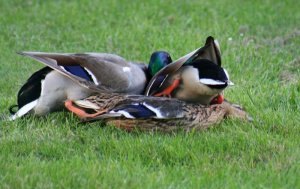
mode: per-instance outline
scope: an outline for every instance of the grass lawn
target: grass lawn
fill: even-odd
[[[246,123],[236,120],[228,120],[208,130],[201,132],[165,134],[161,133],[128,133],[112,127],[103,127],[99,123],[79,124],[77,117],[67,112],[54,113],[42,118],[29,117],[12,122],[0,121],[0,188],[235,188],[300,188],[300,30],[300,1],[296,0],[239,1],[231,0],[215,1],[193,0],[185,2],[180,0],[150,1],[105,0],[101,1],[15,0],[10,1],[0,0],[0,7],[0,106],[1,114],[7,114],[9,106],[16,103],[16,96],[20,87],[31,74],[44,65],[16,54],[17,51],[76,52],[105,52],[116,53],[130,60],[148,62],[151,53],[156,50],[168,50],[175,60],[198,47],[202,46],[207,36],[211,35],[218,39],[221,46],[223,64],[230,74],[232,80],[236,85],[226,90],[226,98],[245,107],[255,120],[251,123]]]

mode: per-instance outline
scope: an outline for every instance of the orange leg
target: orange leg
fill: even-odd
[[[172,84],[162,91],[162,92],[154,94],[154,96],[159,97],[171,97],[171,94],[175,88],[176,89],[179,85],[180,83],[180,79],[175,79]]]
[[[105,113],[109,110],[105,109],[101,111],[95,112],[97,113],[89,114],[87,113],[81,109],[73,105],[73,102],[71,100],[67,100],[66,102],[65,100],[65,107],[70,111],[74,113],[80,117],[83,118],[92,118]]]
[[[224,95],[220,94],[214,98],[210,103],[211,105],[216,104],[222,104],[224,100]]]

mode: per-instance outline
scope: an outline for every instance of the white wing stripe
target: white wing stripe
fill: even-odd
[[[17,111],[14,115],[10,116],[9,120],[12,121],[20,117],[21,117],[27,113],[34,108],[37,104],[38,99],[36,100],[35,100],[25,105]]]
[[[90,75],[92,78],[93,82],[97,85],[99,85],[98,81],[95,76],[91,71],[86,68],[84,68]]]
[[[157,118],[163,118],[165,117],[161,114],[160,110],[149,105],[147,103],[143,103],[144,106],[148,108],[148,109],[152,111],[156,114]]]
[[[225,82],[211,79],[207,79],[206,78],[198,80],[203,84],[208,85],[222,85],[227,84]]]
[[[134,117],[127,112],[123,110],[117,111],[111,110],[113,111],[108,112],[111,113],[117,113],[122,115],[126,117],[127,118],[133,119],[136,117]]]

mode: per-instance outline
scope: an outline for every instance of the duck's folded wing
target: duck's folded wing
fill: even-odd
[[[94,91],[101,92],[113,92],[115,89],[107,85],[103,85],[97,77],[98,73],[94,73],[91,68],[95,68],[95,64],[90,63],[96,61],[100,62],[101,61],[107,64],[111,63],[110,60],[114,57],[115,62],[114,63],[122,60],[122,58],[118,56],[111,56],[104,53],[100,55],[96,53],[86,54],[80,54],[58,53],[54,53],[32,52],[19,52],[19,54],[29,57],[51,68],[68,77],[82,86]],[[99,59],[99,57],[103,58],[100,60]],[[93,55],[99,55],[96,57]],[[96,70],[98,69],[93,69]]]
[[[162,98],[146,97],[140,96],[140,98],[131,98],[128,96],[129,98],[116,103],[116,106],[107,109],[103,108],[107,105],[99,106],[99,103],[85,100],[78,100],[66,103],[67,109],[76,114],[82,119],[86,121],[105,119],[109,118],[118,117],[122,117],[130,119],[143,119],[147,118],[162,119],[168,119],[181,118],[184,116],[183,107],[185,103],[181,101],[174,99]]]
[[[202,48],[198,49],[198,51],[197,52],[193,54],[193,56],[188,59],[185,63],[187,64],[194,61],[195,60],[202,59],[206,59],[211,61],[220,66],[221,66],[221,54],[219,44],[217,40],[215,40],[212,36],[208,36],[210,37],[207,37],[205,44]]]
[[[169,74],[171,74],[177,71],[189,58],[193,57],[193,55],[199,50],[196,50],[186,55],[171,63],[163,68],[152,77],[147,86],[145,91],[145,95],[149,96],[156,92],[156,88],[157,90],[162,84]]]

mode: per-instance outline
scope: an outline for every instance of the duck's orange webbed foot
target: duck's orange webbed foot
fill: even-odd
[[[71,100],[67,100],[66,102],[65,100],[65,107],[70,111],[74,113],[80,117],[81,118],[93,118],[99,115],[106,113],[109,110],[105,109],[101,111],[99,111],[95,113],[90,114],[85,112],[85,111],[74,105],[72,101]]]
[[[180,79],[175,79],[172,84],[161,92],[159,93],[154,94],[155,97],[171,97],[171,94],[175,88],[176,89],[179,85],[180,83]]]

